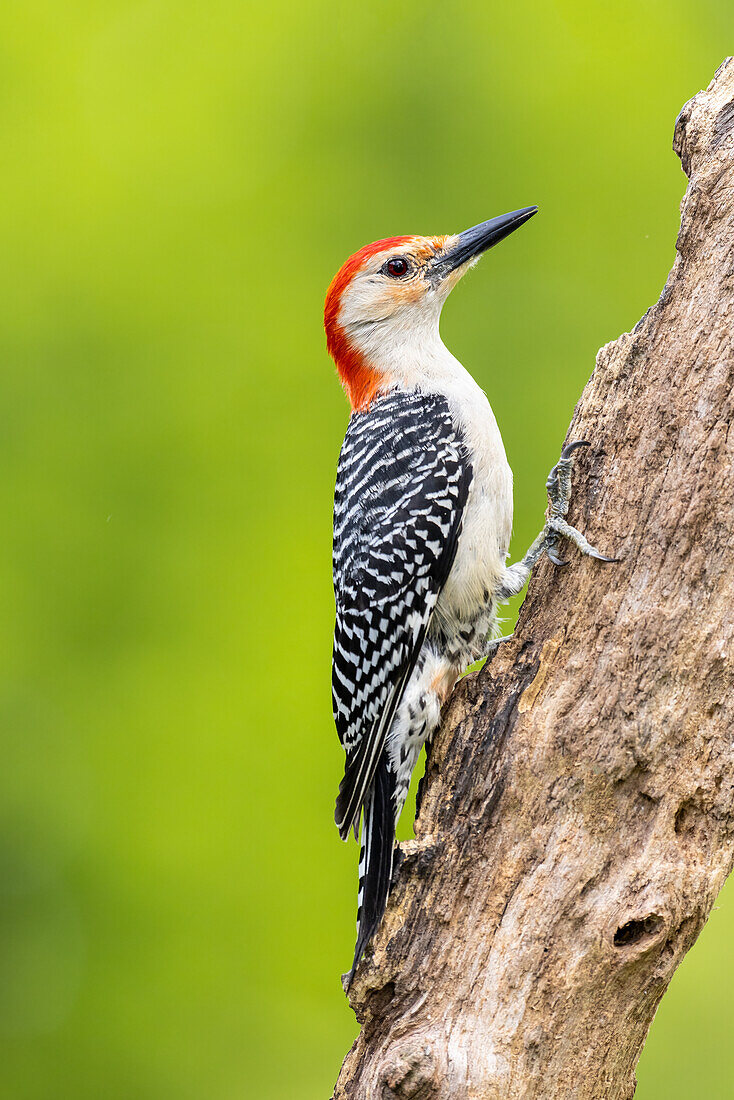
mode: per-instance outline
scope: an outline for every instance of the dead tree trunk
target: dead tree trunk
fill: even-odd
[[[514,637],[481,672],[459,685],[431,754],[414,841],[407,842],[383,928],[352,986],[351,1000],[363,1030],[343,1064],[334,1100],[567,1098],[616,1100],[633,1096],[636,1064],[655,1012],[678,964],[695,941],[734,860],[734,777],[732,644],[734,621],[734,59],[726,61],[710,86],[687,104],[677,121],[674,144],[690,182],[685,195],[675,263],[659,301],[630,333],[602,349],[567,436],[593,442],[577,463],[570,520],[600,546],[614,548],[625,560],[613,567],[577,557],[563,572],[545,562],[535,571]]]

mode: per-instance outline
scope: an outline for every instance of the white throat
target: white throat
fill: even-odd
[[[349,340],[361,353],[368,364],[385,377],[388,382],[408,390],[419,389],[425,392],[444,392],[460,381],[476,384],[465,369],[446,347],[440,336],[439,323],[442,301],[438,293],[418,306],[397,312],[391,316],[367,321],[349,323],[346,317],[344,326]]]

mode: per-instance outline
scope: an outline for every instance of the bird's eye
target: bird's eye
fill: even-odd
[[[383,269],[386,274],[393,278],[402,278],[407,274],[409,267],[408,261],[402,257],[394,257],[386,262]]]

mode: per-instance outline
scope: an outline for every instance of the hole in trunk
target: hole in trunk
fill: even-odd
[[[623,947],[635,945],[644,939],[656,936],[663,926],[663,921],[661,917],[655,914],[651,914],[646,917],[638,920],[632,920],[619,927],[615,932],[613,942],[616,947]]]

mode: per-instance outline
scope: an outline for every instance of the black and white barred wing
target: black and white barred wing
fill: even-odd
[[[342,837],[358,827],[360,814],[394,715],[421,648],[434,607],[453,563],[472,471],[461,439],[455,428],[445,399],[439,396],[397,392],[376,401],[368,412],[352,415],[340,457],[335,496],[334,527],[334,582],[336,609],[332,679],[334,718],[347,758],[335,815]]]

